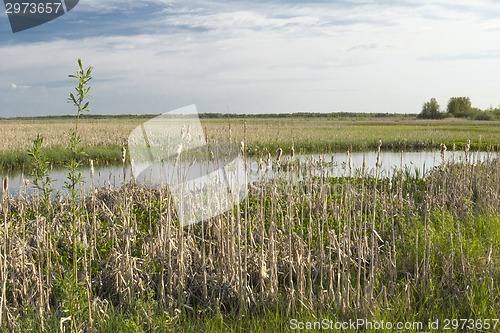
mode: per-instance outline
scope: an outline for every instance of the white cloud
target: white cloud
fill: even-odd
[[[342,4],[321,3],[287,4],[275,2],[241,3],[235,2],[227,3],[198,1],[187,3],[157,1],[147,3],[166,3],[164,12],[145,22],[130,21],[130,26],[138,30],[122,36],[111,35],[77,39],[59,39],[50,42],[0,46],[0,75],[5,82],[23,82],[32,86],[30,93],[47,110],[58,113],[70,113],[66,100],[72,84],[67,75],[75,70],[77,57],[95,67],[92,94],[93,110],[98,113],[159,113],[196,102],[200,112],[224,112],[228,105],[233,112],[332,111],[418,112],[423,102],[434,96],[445,99],[458,94],[467,94],[477,107],[486,107],[500,103],[491,87],[498,86],[500,71],[498,39],[500,31],[492,13],[500,13],[500,6],[490,1],[467,2],[446,0],[427,2],[403,1],[395,5],[388,2],[355,3],[346,1]],[[131,10],[130,2],[114,0],[105,3],[95,0],[88,0],[85,10]],[[21,94],[8,95],[0,89],[0,110],[5,110],[1,103],[20,103],[18,109],[33,110],[32,104]]]
[[[78,5],[78,10],[90,11],[96,13],[104,13],[116,11],[129,10],[140,8],[148,4],[167,4],[173,2],[168,0],[143,0],[139,1],[121,0],[109,0],[105,1],[99,0],[87,0],[83,1],[80,1]]]

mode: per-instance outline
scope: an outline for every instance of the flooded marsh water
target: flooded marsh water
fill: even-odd
[[[295,156],[293,162],[303,167],[307,166],[312,170],[329,177],[348,177],[354,175],[357,170],[373,175],[378,171],[380,177],[390,177],[395,170],[405,170],[414,174],[424,175],[435,167],[442,163],[442,157],[440,151],[398,152],[383,151],[380,155],[380,166],[377,171],[376,165],[378,156],[376,152],[353,152],[350,157],[347,153],[299,155]],[[109,188],[116,188],[122,186],[124,182],[129,182],[133,174],[131,166],[127,165],[125,169],[121,166],[114,166],[96,167],[92,178],[90,167],[85,167],[80,170],[84,179],[85,189],[102,187]],[[276,161],[276,156],[271,156],[269,161],[267,157],[260,159],[250,158],[246,159],[246,173],[245,178],[247,182],[256,182],[276,176],[278,168]],[[15,196],[33,192],[32,176],[24,173],[11,173],[0,175],[2,179],[9,178],[9,194]],[[138,182],[152,185],[162,183],[168,171],[165,167],[146,170],[137,178]],[[214,166],[198,163],[191,163],[186,168],[186,176],[191,179],[199,177],[208,172],[213,172]],[[52,186],[56,191],[64,189],[64,183],[67,179],[68,170],[57,168],[50,171],[48,175],[53,181]],[[498,153],[474,152],[470,154],[469,163],[477,163],[489,158],[497,157]],[[445,156],[445,161],[466,162],[466,156],[463,151],[446,151]],[[286,165],[291,163],[291,156],[282,156],[280,165],[282,170],[286,170]]]

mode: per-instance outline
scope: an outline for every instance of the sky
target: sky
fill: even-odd
[[[198,112],[241,113],[346,112],[418,113],[426,101],[435,97],[444,110],[450,96],[469,96],[473,106],[483,109],[500,105],[500,0],[451,0],[429,1],[402,0],[280,1],[255,1],[81,0],[74,9],[55,20],[22,32],[12,33],[5,10],[0,11],[0,117],[74,114],[75,108],[66,101],[75,84],[67,75],[76,72],[78,57],[93,68],[90,107],[93,114],[158,114],[193,104],[197,106]]]

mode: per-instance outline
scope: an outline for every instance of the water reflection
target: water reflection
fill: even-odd
[[[295,161],[300,161],[301,167],[308,166],[310,171],[316,169],[321,165],[322,172],[327,176],[334,177],[347,177],[364,168],[366,173],[375,175],[377,158],[377,152],[353,152],[350,158],[346,153],[303,155],[295,157]],[[379,173],[380,177],[390,177],[395,170],[407,170],[414,173],[416,169],[421,176],[442,163],[442,158],[439,151],[432,152],[425,151],[421,152],[381,152]],[[91,177],[89,167],[81,170],[87,189],[99,187],[114,188],[122,186],[124,182],[130,181],[132,173],[131,167],[113,166],[107,166],[100,168],[95,168],[94,177]],[[253,158],[248,159],[246,168],[247,172],[245,176],[247,182],[255,182],[265,178],[275,177],[277,166],[274,156],[271,156],[271,166],[265,159],[261,161]],[[7,176],[9,177],[9,193],[13,196],[33,191],[32,176],[21,173],[13,173],[0,176],[2,180]],[[167,183],[165,178],[167,173],[164,167],[158,166],[154,168],[150,168],[141,174],[138,181],[150,186]],[[68,172],[64,169],[52,169],[48,176],[53,179],[52,188],[63,191]],[[213,172],[213,167],[205,167],[197,162],[191,165],[186,171],[186,177],[190,179],[198,177],[209,169]],[[465,162],[465,153],[461,151],[448,151],[445,155],[445,161]],[[471,154],[470,161],[476,163],[499,155],[496,153],[476,152]],[[284,156],[281,160],[281,169],[285,169],[290,157]]]

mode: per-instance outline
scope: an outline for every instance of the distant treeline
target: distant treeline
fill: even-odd
[[[325,113],[303,112],[299,112],[295,113],[276,113],[254,114],[237,114],[209,113],[205,113],[199,114],[200,118],[215,118],[213,119],[222,118],[387,118],[391,117],[404,118],[412,118],[416,117],[416,114],[408,114],[386,113],[373,113],[351,112],[337,112]]]
[[[365,118],[416,118],[416,114],[382,113],[343,112],[320,113],[310,112],[299,112],[295,113],[275,113],[253,114],[219,113],[199,113],[199,119],[213,119],[236,118],[246,118],[250,119],[265,118]],[[110,115],[88,114],[81,114],[80,119],[135,119],[154,118],[160,114],[148,114],[132,115],[128,114]],[[74,119],[75,115],[63,115],[57,116],[29,116],[5,118],[6,117],[0,117],[0,119],[23,120],[67,120]]]
[[[158,116],[157,114],[130,115],[127,114],[113,115],[85,114],[80,115],[80,119],[135,119],[152,118]],[[74,120],[76,116],[72,115],[50,115],[46,116],[32,116],[10,117],[0,117],[0,120]]]

